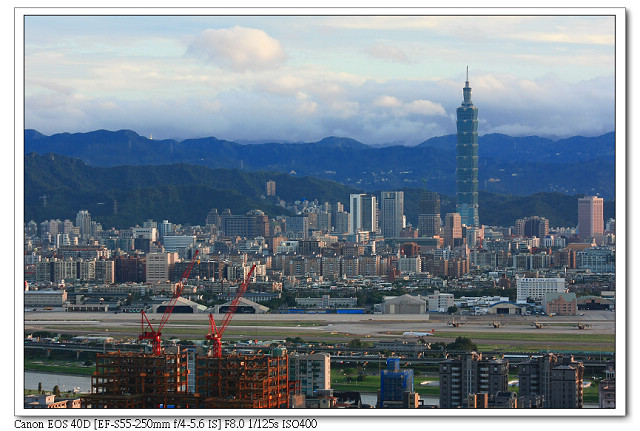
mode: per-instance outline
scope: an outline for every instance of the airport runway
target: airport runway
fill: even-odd
[[[338,336],[383,339],[402,337],[404,332],[435,332],[434,341],[439,340],[439,333],[448,340],[456,333],[472,334],[476,333],[484,339],[491,339],[491,334],[510,333],[521,333],[525,342],[528,334],[615,334],[616,324],[614,311],[586,311],[583,316],[556,316],[552,317],[518,316],[452,316],[433,313],[426,315],[330,314],[236,314],[228,328],[232,334],[268,332],[276,338],[285,338],[293,334],[311,338],[326,336]],[[136,328],[140,328],[141,319],[139,314],[91,313],[75,313],[44,311],[24,312],[25,331],[48,330],[66,332],[65,327],[88,334],[111,330],[114,335],[124,328],[132,329],[134,336]],[[208,314],[174,314],[168,322],[165,331],[192,328],[195,336],[208,329]],[[147,316],[153,325],[160,320],[161,316],[151,314]],[[216,322],[222,321],[223,315],[214,315]],[[588,326],[582,330],[577,327],[579,322]],[[451,324],[455,322],[463,325],[455,327]],[[536,322],[540,324],[541,328],[535,326]]]

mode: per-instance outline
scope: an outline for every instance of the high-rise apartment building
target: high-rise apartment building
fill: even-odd
[[[271,180],[266,182],[265,187],[266,195],[269,196],[275,196],[276,194],[276,182]]]
[[[518,365],[519,383],[519,397],[527,398],[538,396],[542,398],[542,408],[583,408],[583,382],[584,368],[583,364],[574,360],[573,356],[558,356],[547,353],[542,356],[534,357]]]
[[[509,369],[508,362],[502,359],[484,359],[481,353],[471,352],[457,357],[442,361],[439,366],[440,386],[440,408],[462,408],[467,407],[468,394],[487,393],[489,397],[494,396],[499,392],[508,392],[508,383]]]
[[[578,199],[578,234],[581,238],[585,239],[597,237],[602,237],[604,230],[603,205],[603,199],[595,196],[588,196]]]
[[[463,91],[463,102],[457,110],[457,168],[456,172],[457,182],[457,199],[456,212],[461,215],[462,223],[468,226],[479,226],[478,205],[478,108],[474,106],[471,100],[471,88],[469,84],[467,67],[467,77]]]
[[[331,374],[330,355],[327,353],[317,353],[308,355],[298,354],[293,354],[289,355],[289,381],[296,380],[300,382],[301,393],[309,397],[314,396],[318,390],[327,390],[331,388]]]
[[[91,234],[91,216],[87,210],[80,210],[76,216],[76,227],[78,227],[80,231],[80,235],[82,239],[88,239]]]
[[[381,194],[381,215],[382,227],[381,232],[384,238],[395,238],[399,237],[403,227],[404,205],[404,191],[383,191]]]

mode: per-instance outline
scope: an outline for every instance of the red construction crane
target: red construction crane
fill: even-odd
[[[151,340],[152,346],[152,351],[153,355],[162,355],[161,338],[161,333],[163,328],[167,322],[174,308],[178,298],[181,296],[184,286],[195,263],[199,252],[200,251],[196,250],[191,261],[185,270],[168,305],[165,310],[156,331],[143,310],[141,312],[141,330],[142,334],[139,337],[140,340]],[[145,330],[145,321],[149,330]]]
[[[209,314],[210,330],[209,334],[206,335],[205,339],[212,341],[211,357],[220,358],[222,355],[221,338],[229,323],[237,309],[238,302],[244,294],[247,288],[248,284],[256,265],[254,264],[242,283],[238,288],[235,296],[230,305],[228,310],[224,316],[222,324],[217,326],[214,319],[213,314]]]

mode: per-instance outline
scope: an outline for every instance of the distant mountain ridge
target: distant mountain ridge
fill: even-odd
[[[202,225],[209,210],[216,207],[220,211],[228,207],[235,214],[243,214],[252,209],[260,209],[272,217],[290,214],[272,199],[264,196],[265,181],[274,179],[278,196],[288,202],[305,199],[323,202],[343,202],[347,211],[349,194],[362,191],[335,182],[309,177],[301,177],[272,172],[247,172],[234,169],[213,169],[201,166],[184,164],[141,166],[94,167],[80,160],[54,154],[40,155],[32,153],[25,157],[24,208],[25,223],[31,220],[39,222],[48,219],[73,219],[78,210],[87,208],[94,220],[102,223],[104,228],[127,228],[151,219],[158,220],[167,219],[174,223]],[[540,193],[527,197],[480,192],[480,220],[482,224],[511,226],[517,218],[536,215],[548,218],[552,226],[575,226],[577,222],[577,197],[558,193]],[[405,213],[410,224],[417,225],[418,204],[423,188],[402,188],[405,192]],[[455,211],[455,199],[442,194],[442,214]],[[605,200],[605,220],[615,216],[615,202]],[[113,206],[117,201],[117,213]]]
[[[401,146],[371,147],[350,138],[328,137],[317,142],[295,143],[240,144],[211,137],[179,141],[170,139],[162,140],[149,139],[129,130],[111,131],[101,130],[85,133],[60,133],[49,137],[29,128],[25,133],[25,154],[34,153],[42,154],[53,153],[80,159],[93,166],[107,167],[125,165],[152,165],[182,163],[218,168],[281,172],[327,179],[367,191],[408,187],[421,187],[426,183],[431,190],[451,195],[455,194],[456,135],[449,135],[430,139],[414,147]],[[555,141],[535,136],[519,138],[498,134],[484,135],[479,138],[479,173],[480,189],[491,192],[526,195],[542,192],[598,194],[607,198],[615,197],[615,134],[611,132],[597,137],[576,137]]]

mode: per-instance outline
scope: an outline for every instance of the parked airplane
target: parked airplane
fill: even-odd
[[[435,335],[435,331],[436,330],[432,329],[428,332],[419,332],[411,331],[405,332],[404,331],[403,336],[414,336],[418,337],[427,336],[431,336]]]

